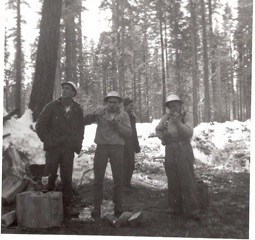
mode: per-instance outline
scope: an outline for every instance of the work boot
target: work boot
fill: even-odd
[[[91,212],[91,217],[95,219],[96,218],[100,218],[101,216],[101,207],[100,206],[98,207],[94,207]]]

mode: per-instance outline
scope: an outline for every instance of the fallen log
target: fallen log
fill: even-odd
[[[3,139],[12,135],[9,133],[3,135]]]
[[[9,113],[5,116],[3,118],[3,123],[4,123],[10,119],[11,119],[11,117],[18,113],[20,110],[21,109],[15,109]]]
[[[17,215],[18,225],[22,227],[33,228],[42,228],[57,227],[62,223],[63,219],[63,215],[62,192],[49,192],[45,193],[39,192],[24,192],[17,195],[16,207],[16,211]]]

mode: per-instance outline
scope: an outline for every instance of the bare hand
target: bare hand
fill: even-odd
[[[181,117],[180,113],[176,112],[174,112],[171,116],[170,120],[171,120],[172,123],[179,123],[181,121]]]

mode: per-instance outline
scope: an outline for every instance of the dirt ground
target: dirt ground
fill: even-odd
[[[6,228],[2,228],[2,234],[49,234],[82,235],[101,235],[124,236],[184,237],[205,238],[227,238],[244,239],[249,238],[249,173],[236,173],[217,170],[201,164],[196,164],[196,174],[201,179],[208,183],[210,192],[210,204],[207,210],[201,214],[201,221],[197,222],[192,220],[188,220],[181,216],[170,216],[167,212],[167,189],[157,189],[157,187],[137,181],[135,184],[135,189],[129,190],[125,189],[123,197],[125,210],[130,211],[143,210],[143,219],[140,227],[114,227],[110,225],[102,220],[90,223],[75,221],[70,221],[59,227],[48,229],[31,229],[21,228],[16,225]],[[75,203],[77,206],[81,205],[81,198],[83,207],[92,205],[92,182],[77,188],[78,196]],[[105,180],[104,191],[104,199],[111,199],[112,195],[112,180]],[[156,178],[166,182],[166,177],[163,171],[156,174],[151,174],[149,178]],[[6,212],[14,206],[4,207],[2,212]]]

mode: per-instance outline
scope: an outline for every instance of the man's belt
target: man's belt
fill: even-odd
[[[184,139],[186,140],[181,139],[178,137],[166,137],[164,141],[166,145],[184,145],[190,143],[190,140],[188,139]]]

